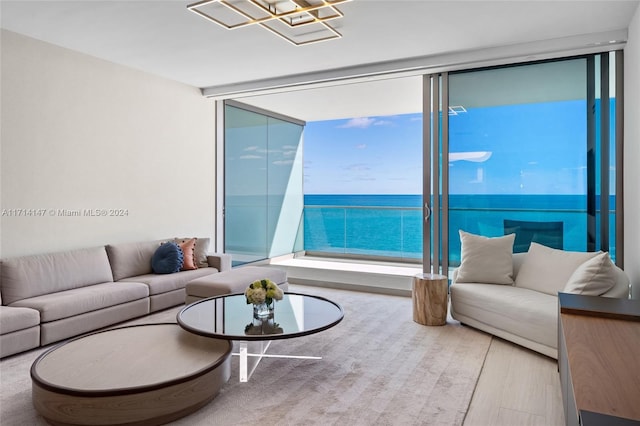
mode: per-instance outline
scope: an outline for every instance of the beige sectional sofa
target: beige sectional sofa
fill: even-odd
[[[0,305],[0,357],[24,351],[36,347],[40,345],[40,313],[36,309],[17,307],[8,307],[3,305]]]
[[[480,240],[469,234],[462,236],[463,252],[461,267],[454,271],[452,284],[450,288],[451,314],[453,318],[465,324],[557,359],[558,325],[558,292],[564,292],[621,298],[629,298],[630,281],[626,273],[612,263],[607,253],[599,252],[582,253],[554,249],[533,243],[527,253],[512,254],[508,239],[495,238]],[[467,251],[465,260],[465,240],[467,244]]]
[[[4,259],[0,263],[0,291],[2,305],[0,309],[0,358],[147,314],[159,310],[184,303],[186,283],[193,279],[231,269],[231,257],[225,254],[207,255],[208,239],[200,239],[200,250],[196,249],[199,265],[198,269],[166,274],[153,274],[151,260],[156,248],[165,240],[119,244],[54,253],[26,256]]]
[[[198,269],[181,271],[173,274],[154,274],[151,265],[151,259],[156,249],[164,240],[160,240],[148,242],[130,243],[111,245],[106,245],[106,251],[108,255],[113,275],[113,280],[120,283],[144,283],[149,289],[149,312],[154,312],[184,303],[185,299],[185,288],[186,282],[218,272],[231,270],[231,256],[224,254],[208,255],[207,250],[209,243],[209,239],[199,239],[197,244],[195,253]]]

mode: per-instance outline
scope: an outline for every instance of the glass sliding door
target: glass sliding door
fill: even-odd
[[[303,122],[292,122],[242,104],[226,101],[224,113],[224,251],[232,255],[234,265],[261,260],[302,250],[302,242],[296,239],[302,222],[303,201],[302,180],[302,138]]]
[[[449,240],[445,237],[448,233],[448,200],[446,196],[448,184],[448,174],[444,172],[442,158],[446,158],[448,147],[446,143],[448,131],[448,121],[443,118],[442,110],[447,110],[447,103],[448,77],[447,73],[427,75],[423,77],[423,181],[423,213],[422,217],[423,239],[423,272],[439,274],[448,269],[448,253]]]
[[[268,132],[267,127],[268,117],[228,105],[225,108],[225,199],[224,214],[225,252],[233,255],[234,263],[243,263],[268,258],[267,229],[268,210],[267,175],[267,150]]]
[[[598,250],[609,251],[615,260],[619,256],[618,263],[622,267],[622,257],[617,255],[617,246],[622,247],[622,228],[615,223],[622,223],[617,216],[622,213],[621,178],[621,158],[617,154],[622,149],[622,110],[616,106],[621,105],[622,51],[593,55],[587,58],[588,92],[587,122],[588,130],[587,134],[588,156],[588,183],[589,203],[587,208],[589,229],[588,250]]]
[[[569,60],[450,74],[449,101],[452,112],[449,116],[449,178],[450,260],[452,265],[459,263],[460,244],[458,229],[490,237],[516,232],[515,252],[527,252],[531,241],[556,248],[586,252],[587,246],[586,202],[587,198],[587,107],[586,59]]]
[[[431,215],[427,227],[432,235],[425,242],[425,261],[433,264],[433,272],[447,273],[449,268],[460,264],[460,245],[459,230],[490,237],[516,233],[514,252],[526,252],[532,242],[556,248],[574,251],[606,250],[619,265],[622,259],[617,235],[621,235],[621,221],[615,219],[623,201],[616,196],[622,172],[618,155],[622,142],[615,130],[622,118],[616,107],[616,93],[621,93],[619,86],[621,59],[619,51],[560,60],[440,74],[425,77],[425,106],[430,105],[430,114],[425,117],[425,151],[425,170],[430,169],[428,184]]]

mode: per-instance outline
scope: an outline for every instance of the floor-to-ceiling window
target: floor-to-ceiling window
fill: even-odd
[[[302,183],[302,133],[304,122],[287,118],[234,102],[226,102],[224,114],[224,251],[232,255],[234,264],[251,262],[302,250],[302,242],[298,235],[302,225],[303,198]]]
[[[487,236],[506,235],[519,227],[530,226],[534,242],[570,250],[586,251],[587,140],[586,85],[586,59],[571,60],[461,73],[450,73],[449,78],[449,104],[456,113],[449,116],[449,188],[450,260],[453,265],[459,261],[459,229]],[[516,251],[528,251],[528,241],[514,246]]]
[[[569,59],[450,73],[425,80],[437,98],[433,103],[430,134],[434,137],[429,149],[435,152],[430,161],[439,163],[435,169],[437,185],[431,187],[431,200],[440,203],[438,229],[429,228],[447,249],[429,261],[443,266],[457,266],[460,261],[459,229],[491,237],[516,232],[515,252],[526,252],[531,241],[557,248],[579,251],[607,250],[616,258],[616,213],[620,206],[616,188],[618,169],[615,123],[621,119],[615,108],[616,67],[621,59],[615,52]]]
[[[526,251],[530,241],[570,250],[609,250],[616,261],[620,262],[620,219],[620,136],[615,130],[620,123],[619,99],[621,54],[616,51],[572,58],[471,70],[452,71],[425,77],[430,83],[422,106],[430,105],[425,117],[438,117],[423,126],[432,139],[424,140],[424,175],[432,173],[434,179],[422,182],[429,209],[413,206],[408,210],[421,222],[431,213],[441,217],[436,229],[430,229],[423,239],[440,253],[422,252],[446,270],[460,262],[459,229],[490,236],[513,232],[527,235],[524,241],[517,241],[515,251]],[[269,117],[250,117],[257,122],[251,125],[227,126],[225,160],[225,250],[235,254],[234,259],[257,260],[279,254],[270,240],[290,209],[276,203],[270,211],[269,192],[276,193],[265,183],[274,180],[266,171],[269,161],[261,155],[272,151],[267,142]],[[405,249],[406,236],[403,215],[398,221],[387,208],[371,210],[372,205],[346,206],[342,202],[321,203],[315,198],[305,213],[307,219],[313,217],[318,228],[301,225],[297,210],[303,199],[301,194],[293,197],[293,213],[286,221],[286,228],[299,230],[291,251],[301,250],[311,235],[324,252],[333,255],[382,256],[409,259],[419,252]],[[393,219],[393,226],[386,226],[390,238],[371,230],[389,218]],[[380,245],[368,247],[366,242],[387,238],[391,250],[380,249]],[[331,148],[328,153],[333,163],[339,163],[348,158]],[[289,185],[295,177],[302,184],[302,172],[291,171]],[[265,200],[260,205],[250,204],[249,195]],[[351,147],[362,152],[367,143],[353,143]],[[264,167],[247,171],[246,167],[265,161]],[[285,234],[283,247],[292,246],[289,234]],[[381,154],[381,165],[391,161],[391,156]],[[364,224],[361,228],[352,227],[352,218]],[[235,136],[240,142],[232,147],[229,143]],[[233,189],[228,181],[244,183]],[[239,108],[242,115],[256,112]],[[361,173],[366,167],[355,161]],[[298,154],[302,157],[302,144],[298,144]],[[385,126],[370,126],[372,132]]]

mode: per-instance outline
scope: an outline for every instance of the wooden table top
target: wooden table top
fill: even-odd
[[[158,388],[181,382],[206,373],[217,367],[229,357],[231,352],[231,344],[227,341],[202,337],[186,331],[174,323],[131,326],[101,331],[68,341],[41,355],[33,364],[31,370],[32,379],[40,386],[60,393],[83,394],[117,395]]]
[[[567,313],[562,313],[561,317],[577,409],[581,411],[587,411],[636,420],[640,420],[640,322]]]

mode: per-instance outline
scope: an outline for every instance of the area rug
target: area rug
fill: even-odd
[[[459,324],[449,318],[445,326],[435,327],[422,326],[412,321],[412,303],[409,297],[394,296],[292,285],[290,291],[324,296],[339,303],[345,311],[344,320],[335,327],[317,334],[289,340],[273,341],[269,353],[322,356],[322,360],[264,358],[247,384],[238,382],[238,358],[233,356],[231,367],[232,376],[216,398],[201,410],[170,424],[177,425],[462,425],[490,344],[490,336]],[[1,425],[47,425],[31,405],[30,365],[45,348],[6,358],[0,362],[1,397],[0,420]],[[145,323],[173,321],[179,307],[138,319],[132,323]]]

